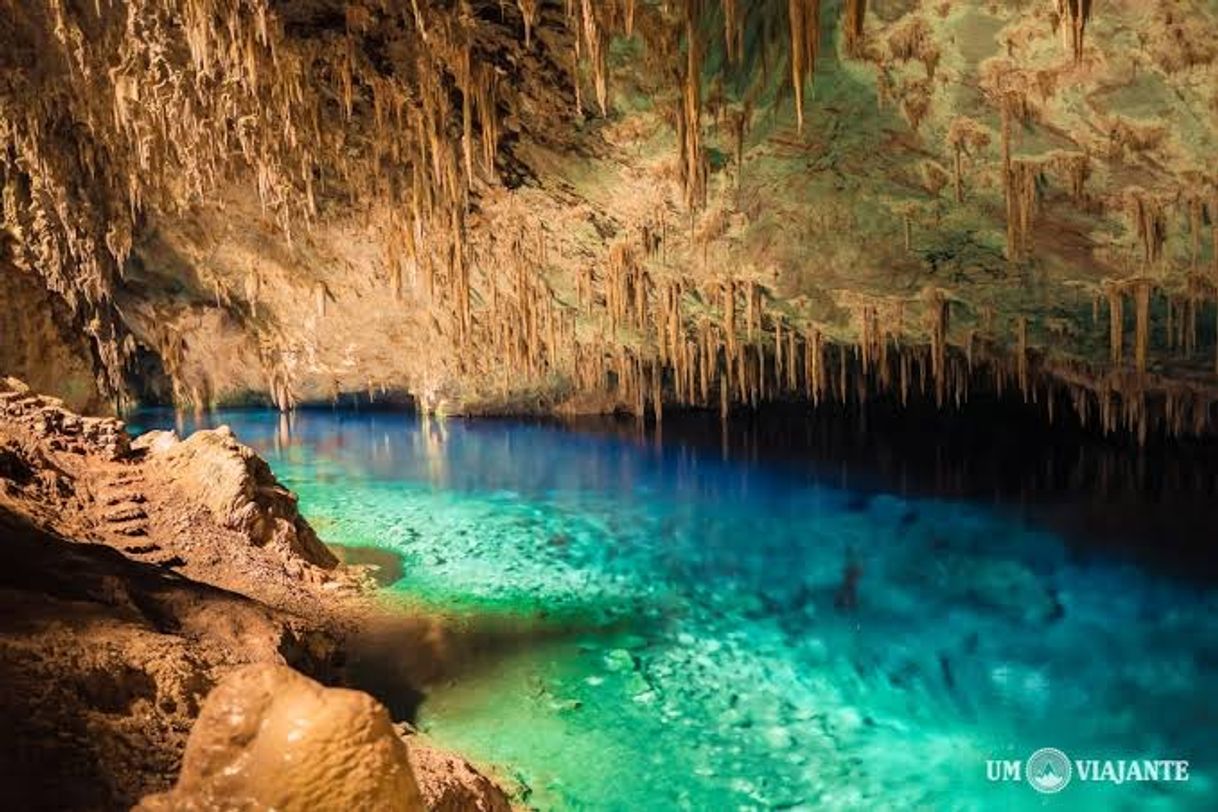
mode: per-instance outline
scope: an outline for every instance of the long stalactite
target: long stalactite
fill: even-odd
[[[809,76],[814,73],[819,48],[820,32],[820,0],[788,0],[788,19],[790,34],[790,59],[798,128],[802,131],[805,117],[805,92]]]

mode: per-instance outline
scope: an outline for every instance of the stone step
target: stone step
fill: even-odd
[[[146,496],[142,493],[137,491],[123,490],[118,490],[105,493],[104,492],[100,498],[103,505],[109,507],[125,504],[142,504],[147,501]]]
[[[155,566],[172,569],[180,568],[186,565],[186,561],[176,554],[174,555],[169,555],[159,559],[148,560],[145,562]]]
[[[119,547],[123,552],[135,556],[141,556],[159,552],[163,549],[157,544],[153,543],[139,545],[126,545]]]
[[[121,523],[147,519],[147,514],[144,509],[136,505],[132,505],[108,511],[104,515],[105,520],[112,523]]]

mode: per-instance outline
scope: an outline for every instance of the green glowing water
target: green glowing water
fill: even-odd
[[[511,652],[429,693],[419,725],[440,743],[500,768],[526,788],[525,803],[543,810],[930,809],[1213,809],[1218,649],[1215,596],[1121,565],[1072,555],[1068,540],[983,506],[842,490],[773,464],[728,462],[706,451],[639,444],[514,423],[427,425],[405,417],[306,415],[287,432],[263,415],[225,415],[240,437],[265,453],[326,541],[381,547],[402,555],[405,575],[389,591],[457,617],[515,617],[521,626],[567,630]],[[1022,759],[1043,746],[1059,747],[1075,758],[1187,758],[1193,762],[1189,783],[1115,786],[1075,781],[1059,795],[1040,795],[1025,782],[991,782],[986,775],[987,759]],[[857,576],[857,595],[842,585]]]

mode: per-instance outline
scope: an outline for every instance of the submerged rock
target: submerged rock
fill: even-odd
[[[169,792],[148,797],[136,808],[140,812],[234,809],[272,809],[284,812],[345,812],[349,810],[377,810],[381,812],[414,812],[426,809],[404,743],[398,736],[385,708],[366,692],[324,687],[287,667],[262,664],[246,667],[227,676],[207,698],[189,739],[177,785]]]
[[[614,649],[604,655],[604,662],[607,669],[613,672],[621,672],[637,670],[638,664],[634,656],[628,651],[624,649]]]

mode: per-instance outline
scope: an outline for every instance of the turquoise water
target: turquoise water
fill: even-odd
[[[440,743],[500,768],[520,783],[525,803],[539,809],[1218,809],[1218,597],[1205,583],[1187,583],[1076,538],[1070,504],[1055,506],[1053,523],[1000,503],[899,495],[836,468],[763,455],[724,455],[715,445],[511,422],[435,423],[404,415],[304,412],[290,419],[257,412],[212,415],[265,455],[326,541],[384,548],[402,555],[405,573],[388,591],[471,624],[481,617],[512,618],[519,627],[551,630],[429,690],[417,723]],[[1022,760],[1047,745],[1080,759],[1189,759],[1188,783],[1072,783],[1057,795],[1039,794],[1026,782],[989,782],[988,759]]]

